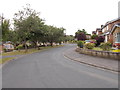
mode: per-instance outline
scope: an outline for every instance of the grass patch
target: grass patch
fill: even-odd
[[[94,47],[93,50],[102,51],[104,51],[99,47]]]
[[[4,59],[0,58],[0,64],[6,63],[5,62],[16,58],[14,57],[9,57],[5,58],[2,58]]]
[[[10,52],[6,52],[2,53],[2,56],[6,56],[15,55],[22,55],[29,54],[42,51],[47,49],[59,47],[63,46],[64,45],[61,45],[57,46],[51,46],[53,47],[49,46],[45,47],[40,47],[40,50],[36,49],[38,48],[28,49],[28,50],[25,54],[25,50],[20,50],[20,53],[18,50]],[[17,58],[15,57],[8,57],[4,58],[0,58],[0,64],[6,63],[4,62]]]
[[[94,47],[92,50],[100,51],[104,51],[102,48],[98,47]],[[115,52],[115,51],[111,49],[107,51],[111,51]],[[117,50],[116,51],[117,53]]]
[[[53,47],[49,46],[45,47],[40,47],[40,50],[36,49],[38,48],[28,49],[28,51],[26,53],[25,50],[22,50],[18,51],[18,50],[10,52],[6,52],[2,53],[2,56],[6,56],[15,55],[22,55],[29,54],[41,51],[47,49],[51,48],[60,47],[64,45],[60,45],[58,46],[51,46]]]

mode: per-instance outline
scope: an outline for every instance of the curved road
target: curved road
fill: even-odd
[[[31,54],[15,60],[10,61],[10,62],[3,66],[2,71],[2,87],[5,88],[118,88],[118,74],[103,70],[97,69],[97,68],[82,64],[81,63],[70,60],[68,58],[64,57],[63,52],[64,52],[69,49],[74,48],[77,46],[73,44],[68,44],[63,47],[55,48],[54,48],[37,53]]]

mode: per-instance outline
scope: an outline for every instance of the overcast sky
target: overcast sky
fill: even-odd
[[[75,32],[79,29],[84,29],[89,33],[90,33],[95,30],[97,29],[95,28],[100,28],[102,24],[104,24],[108,21],[113,20],[111,19],[116,19],[118,16],[118,3],[120,0],[1,0],[0,5],[0,14],[3,13],[5,18],[10,19],[12,20],[14,13],[18,12],[18,10],[21,10],[23,6],[26,6],[26,4],[30,4],[32,9],[35,9],[36,11],[42,13],[40,14],[41,18],[45,19],[46,24],[51,25],[53,25],[59,27],[64,27],[66,30],[66,32],[69,36],[70,34],[74,35]]]

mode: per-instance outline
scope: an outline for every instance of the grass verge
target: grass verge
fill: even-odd
[[[17,58],[15,57],[9,57],[5,58],[0,58],[0,64],[6,63],[4,62]]]
[[[40,50],[36,49],[37,48],[29,49],[28,50],[26,53],[25,50],[22,50],[18,51],[18,50],[10,52],[6,52],[2,53],[2,56],[6,56],[17,55],[21,55],[32,54],[33,53],[42,51],[47,49],[59,47],[62,47],[64,45],[61,45],[57,46],[51,46],[53,47],[49,46],[45,47],[40,47]],[[9,61],[13,59],[16,59],[18,57],[8,57],[4,58],[0,58],[0,64],[2,64],[6,62],[7,61]]]
[[[26,53],[25,50],[22,50],[18,51],[18,50],[10,52],[6,52],[2,53],[2,56],[6,56],[15,55],[22,55],[29,54],[41,51],[47,49],[51,48],[60,47],[64,45],[60,45],[58,46],[51,46],[53,47],[49,46],[45,47],[40,47],[40,50],[36,49],[37,48],[28,49],[28,51]]]

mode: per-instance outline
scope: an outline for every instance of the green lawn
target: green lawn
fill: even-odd
[[[94,47],[93,50],[102,51],[104,50],[99,47]],[[114,50],[110,49],[109,51],[114,52],[120,52],[120,50]]]
[[[3,56],[16,55],[18,55],[29,54],[41,51],[52,47],[48,46],[49,47],[41,47],[39,51],[36,47],[36,50],[35,48],[29,49],[28,50],[26,53],[25,50],[22,50],[18,51],[18,50],[10,52],[6,52],[2,53],[2,57]]]
[[[104,51],[99,47],[94,47],[93,50],[102,51]]]
[[[22,55],[29,54],[42,51],[45,50],[52,48],[59,47],[63,46],[64,45],[61,45],[57,46],[51,46],[53,47],[49,46],[45,47],[40,47],[40,50],[36,49],[38,48],[28,49],[28,51],[26,53],[25,50],[22,50],[18,51],[18,50],[10,52],[6,52],[2,53],[2,56],[6,56],[15,55]],[[6,63],[4,62],[17,58],[15,57],[9,57],[1,59],[0,60],[0,64]]]
[[[33,53],[45,50],[50,48],[61,47],[63,45],[58,45],[60,46],[55,46],[51,47],[51,46],[44,47],[40,47],[40,50],[36,49],[38,48],[34,49],[36,48],[30,49],[29,48],[27,52],[25,52],[25,50],[22,50],[18,51],[18,50],[10,52],[3,52],[2,55],[3,56],[16,55],[18,55],[29,54]]]
[[[4,62],[17,58],[15,57],[8,57],[6,58],[2,58],[4,59],[0,58],[0,64],[6,63]]]

